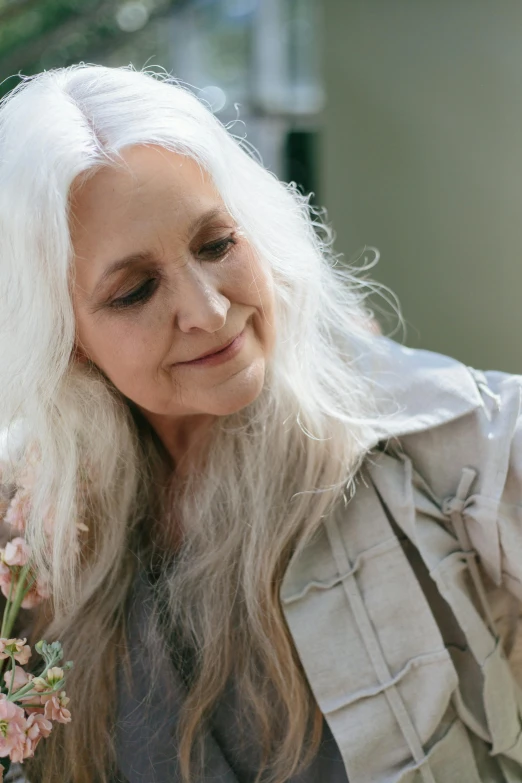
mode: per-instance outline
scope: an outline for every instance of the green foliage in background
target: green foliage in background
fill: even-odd
[[[92,62],[102,61],[107,52],[121,45],[130,43],[142,33],[141,29],[134,32],[122,30],[117,20],[118,11],[125,5],[134,5],[116,0],[0,0],[0,97],[12,89],[19,80],[17,74],[30,75],[40,71],[81,61]],[[167,13],[172,7],[179,4],[181,0],[150,0],[139,5],[145,6],[149,20]]]

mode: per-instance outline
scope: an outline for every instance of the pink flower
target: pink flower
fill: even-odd
[[[45,718],[61,723],[67,723],[71,721],[71,713],[66,707],[70,700],[66,695],[65,691],[62,691],[58,694],[49,695],[45,694],[40,697],[42,702],[45,706],[44,711]]]
[[[24,710],[12,702],[7,701],[5,694],[0,694],[0,756],[3,757],[9,756],[13,761],[22,761],[26,739],[26,721]]]
[[[2,557],[3,562],[8,566],[24,566],[28,562],[30,555],[30,549],[25,540],[20,537],[16,537],[8,542],[3,550]]]
[[[31,654],[31,649],[29,645],[26,645],[26,638],[22,639],[4,639],[0,638],[0,660],[8,658],[12,655],[16,661],[22,665],[28,664]]]
[[[13,683],[12,687],[13,693],[20,689],[29,682],[30,678],[27,672],[23,668],[19,666],[15,666],[15,671]],[[4,673],[4,680],[7,686],[11,688],[11,682],[13,677],[11,669]]]
[[[5,523],[10,525],[17,530],[23,532],[26,526],[26,521],[29,514],[31,504],[30,499],[27,493],[24,489],[19,489],[12,499],[4,518]]]
[[[2,589],[2,591],[7,598],[9,593],[9,588],[13,579],[13,574],[10,568],[4,563],[0,559],[0,586]],[[8,591],[4,593],[4,587]]]
[[[22,608],[27,609],[31,609],[40,604],[44,600],[48,599],[51,595],[45,582],[38,578],[32,587],[25,596],[21,604]],[[0,590],[3,591],[0,584]]]
[[[50,597],[50,593],[46,583],[39,577],[26,594],[22,600],[21,607],[25,609],[31,609],[38,605]],[[12,597],[17,588],[18,580],[16,575],[0,558],[0,590],[5,597],[9,598],[10,591]],[[13,583],[13,587],[11,592],[11,583]]]
[[[28,735],[34,738],[37,732],[46,739],[52,731],[52,723],[42,715],[32,713],[27,720],[27,731]]]
[[[10,590],[10,586],[4,583],[0,584],[0,590],[5,597],[9,599]],[[14,590],[16,589],[16,585],[14,585],[13,590],[13,596],[14,594]]]
[[[18,703],[22,706],[25,712],[28,717],[32,714],[38,714],[43,716],[44,710],[43,706],[39,705],[40,700],[39,696],[31,695],[33,696],[26,696],[21,698]]]
[[[42,737],[47,738],[52,730],[52,723],[40,714],[32,713],[27,720],[26,727],[26,737],[23,755],[23,759],[28,758],[33,756],[37,745]]]
[[[10,751],[9,756],[12,762],[17,763],[21,763],[24,757],[27,739],[28,738],[24,737],[23,741],[16,744],[16,746]]]

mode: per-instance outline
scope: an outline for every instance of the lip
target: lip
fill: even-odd
[[[178,362],[177,365],[184,366],[211,366],[223,363],[237,355],[243,346],[245,339],[245,328],[235,338],[221,348],[210,352],[205,353],[196,359],[184,362]]]

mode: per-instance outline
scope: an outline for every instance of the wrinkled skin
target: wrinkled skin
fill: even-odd
[[[274,304],[272,278],[267,266],[257,257],[208,177],[193,160],[158,147],[136,146],[123,151],[124,166],[103,169],[71,190],[71,235],[74,252],[73,300],[77,327],[76,360],[93,362],[129,400],[134,402],[155,429],[176,463],[201,433],[215,418],[238,411],[256,399],[262,389],[267,361],[274,345]],[[244,330],[242,344],[235,356],[217,365],[185,363],[223,346]],[[111,271],[113,263],[125,259],[125,266]]]

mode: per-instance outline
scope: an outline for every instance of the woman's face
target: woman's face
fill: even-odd
[[[210,180],[193,160],[159,147],[133,146],[122,153],[126,167],[102,169],[72,193],[71,226],[75,272],[73,297],[77,326],[78,353],[93,361],[126,397],[134,402],[155,424],[197,414],[224,415],[237,411],[254,400],[263,386],[266,363],[274,343],[273,292],[270,271],[259,259],[228,212]],[[228,350],[205,359],[198,358],[232,343]]]

